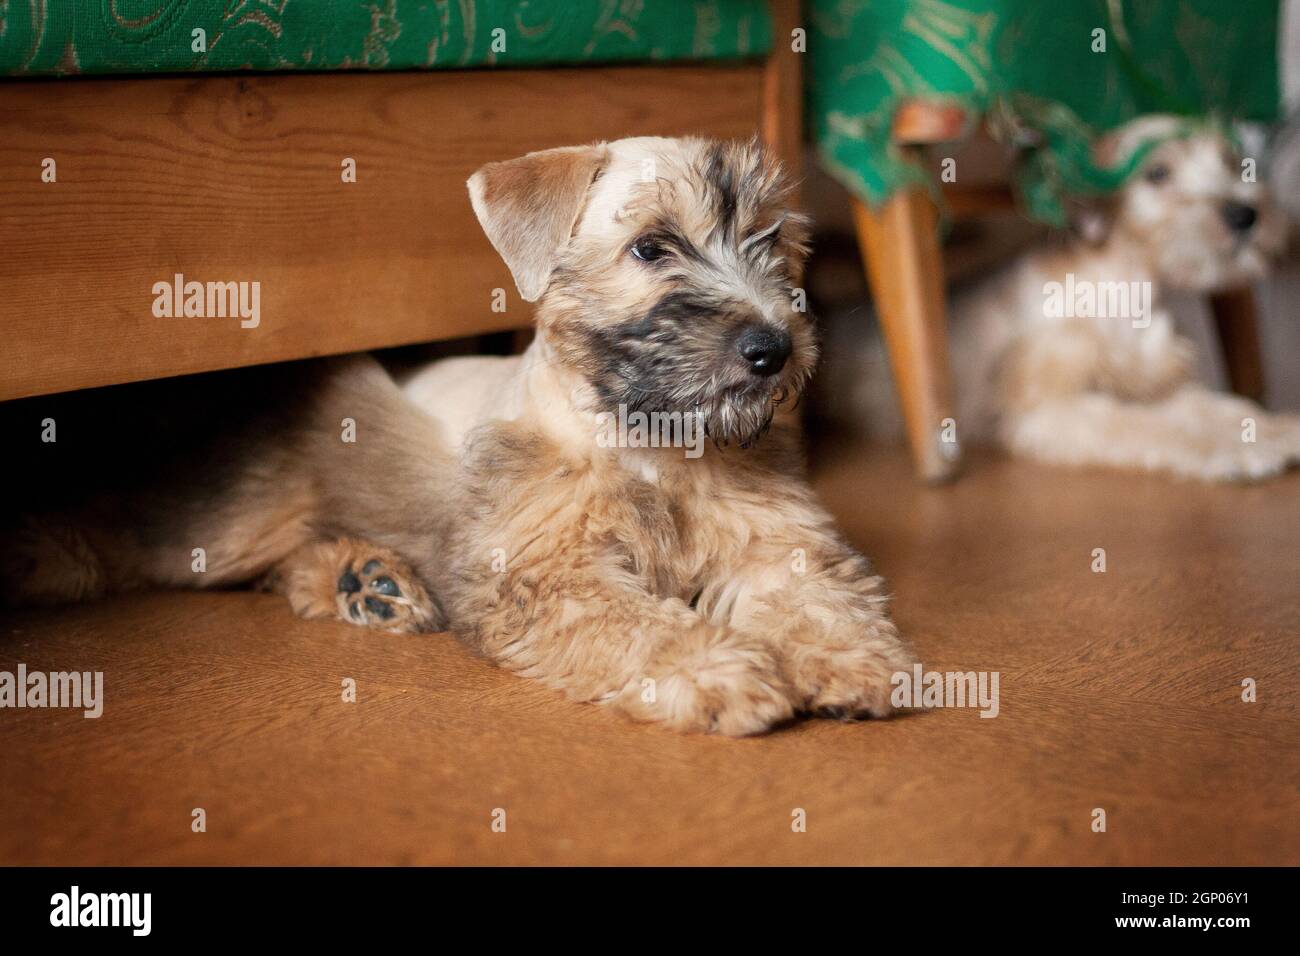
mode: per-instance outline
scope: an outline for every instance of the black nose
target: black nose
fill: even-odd
[[[749,363],[751,372],[763,376],[769,376],[778,373],[784,366],[791,353],[791,340],[786,332],[762,326],[752,326],[745,330],[736,341],[739,354]]]
[[[1234,202],[1226,202],[1221,209],[1221,215],[1225,223],[1234,231],[1245,232],[1252,228],[1257,220],[1257,211],[1254,207]]]

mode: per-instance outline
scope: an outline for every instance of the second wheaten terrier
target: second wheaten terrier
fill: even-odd
[[[1144,141],[1159,140],[1124,187],[1107,201],[1085,206],[1076,237],[1029,253],[953,301],[950,345],[957,405],[953,429],[962,442],[995,440],[1014,453],[1048,462],[1148,470],[1205,480],[1256,479],[1277,473],[1300,460],[1300,416],[1268,413],[1253,402],[1206,388],[1194,380],[1192,343],[1176,333],[1166,299],[1170,291],[1215,291],[1260,279],[1283,243],[1285,226],[1261,184],[1252,181],[1223,135],[1207,127],[1196,130],[1171,117],[1149,115],[1102,137],[1096,148],[1099,162],[1120,164]],[[827,393],[839,417],[866,421],[869,432],[901,432],[882,346],[860,340],[847,346],[857,357],[843,357]]]

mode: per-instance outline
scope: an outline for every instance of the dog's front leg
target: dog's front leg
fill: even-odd
[[[1250,401],[1187,384],[1165,398],[1151,402],[1126,401],[1109,394],[1092,392],[1060,398],[1003,417],[1001,437],[1011,451],[1048,462],[1081,465],[1094,464],[1162,472],[1209,481],[1258,479],[1284,471],[1287,466],[1300,460],[1300,416],[1270,414]]]
[[[915,658],[886,613],[887,598],[881,578],[873,574],[866,559],[843,540],[820,508],[808,501],[800,522],[788,525],[780,535],[770,534],[746,547],[739,562],[718,575],[703,592],[697,607],[711,621],[727,621],[732,627],[768,640],[778,655],[799,709],[829,716],[887,716],[891,711],[891,678],[898,671],[910,671]]]
[[[660,598],[639,588],[604,580],[557,558],[552,568],[545,562],[534,563],[483,610],[470,638],[479,649],[501,666],[565,692],[571,699],[605,704],[633,719],[661,724],[673,730],[741,736],[763,732],[793,715],[793,707],[779,662],[768,643],[752,635],[705,621],[682,600]]]

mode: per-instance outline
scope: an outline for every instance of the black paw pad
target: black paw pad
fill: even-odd
[[[371,582],[370,589],[379,594],[387,596],[396,597],[401,595],[400,589],[394,581],[388,576],[381,576],[376,578]]]
[[[361,590],[361,583],[358,577],[350,570],[346,570],[339,578],[337,584],[339,591],[349,594],[355,593]]]
[[[366,563],[361,570],[362,575],[370,575],[382,567],[382,562],[378,559],[372,559]]]
[[[367,611],[382,619],[388,619],[394,616],[394,609],[387,603],[375,597],[366,597],[364,602]]]

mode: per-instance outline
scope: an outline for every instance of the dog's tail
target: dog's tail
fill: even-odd
[[[18,516],[7,520],[0,532],[0,608],[71,603],[100,597],[107,590],[107,578],[105,568],[84,534],[72,524],[47,518],[41,519],[30,516]]]
[[[438,560],[453,511],[455,460],[435,421],[410,402],[375,359],[363,356],[226,371],[8,403],[0,410],[0,434],[33,442],[43,418],[57,424],[59,441],[42,444],[16,476],[20,491],[0,504],[0,605],[69,602],[145,585],[211,587],[253,580],[315,534],[366,539],[402,554],[433,591],[442,562]],[[202,575],[190,563],[196,545],[206,553]]]

